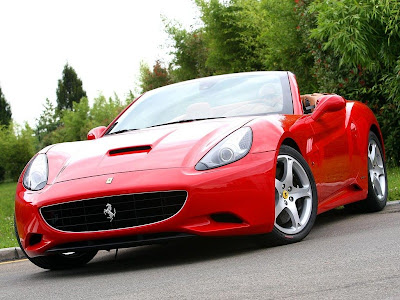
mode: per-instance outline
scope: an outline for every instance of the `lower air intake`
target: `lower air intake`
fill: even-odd
[[[216,214],[211,214],[211,219],[219,223],[235,223],[240,224],[244,222],[238,217],[232,214],[228,213],[214,213]]]

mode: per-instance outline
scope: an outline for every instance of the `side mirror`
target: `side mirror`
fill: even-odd
[[[329,112],[333,112],[341,110],[345,108],[346,104],[346,102],[343,97],[336,95],[326,95],[319,99],[318,102],[316,109],[314,111],[311,116],[313,120],[317,121],[322,115]]]
[[[101,126],[94,128],[89,131],[87,135],[87,139],[89,140],[93,140],[99,138],[103,134],[106,129],[106,127],[104,126]]]

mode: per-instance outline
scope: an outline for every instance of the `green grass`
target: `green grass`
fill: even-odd
[[[1,183],[0,186],[0,248],[14,247],[18,245],[16,240],[14,236],[13,221],[14,211],[14,200],[16,187],[16,183]],[[389,201],[400,200],[400,167],[388,169]]]
[[[388,172],[388,186],[389,190],[388,199],[390,201],[396,200],[400,200],[400,167],[395,167],[397,168],[389,168],[387,174]]]
[[[0,248],[4,248],[16,246],[18,245],[16,239],[14,235],[13,223],[14,209],[14,200],[16,187],[16,183],[2,183],[0,186]]]

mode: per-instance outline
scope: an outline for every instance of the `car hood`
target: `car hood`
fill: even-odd
[[[53,145],[47,152],[49,165],[49,184],[81,178],[108,174],[152,169],[192,167],[217,143],[232,132],[250,121],[255,117],[234,117],[236,118],[217,119],[167,125],[128,132],[115,135],[108,135],[95,140],[65,143]]]

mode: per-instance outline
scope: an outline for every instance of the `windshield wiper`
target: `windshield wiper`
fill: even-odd
[[[222,116],[220,117],[201,118],[186,119],[177,121],[153,125],[145,128],[150,128],[154,127],[167,125],[174,124],[191,122],[196,121],[207,120],[212,119],[227,118]],[[132,129],[122,129],[114,132],[108,133],[107,133],[108,135],[117,134],[123,133],[136,130],[140,130],[136,128]],[[142,129],[144,129],[143,127]]]
[[[161,126],[173,124],[184,123],[196,121],[208,120],[212,119],[227,118],[222,116],[221,117],[217,117],[201,118],[186,119],[177,121],[170,122],[166,123],[158,124],[147,127],[146,128],[156,127]]]
[[[109,133],[108,133],[109,135],[114,134],[118,134],[131,131],[137,130],[139,130],[135,128],[133,129],[124,129]]]

